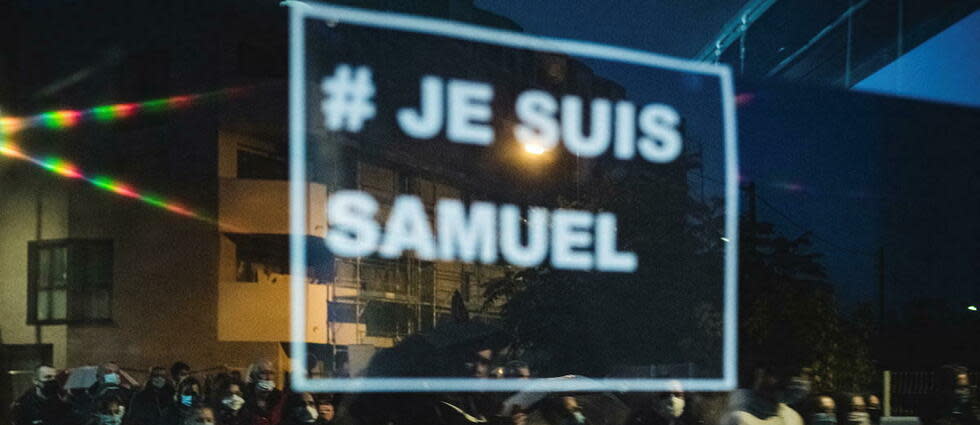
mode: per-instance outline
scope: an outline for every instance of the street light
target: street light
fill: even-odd
[[[523,144],[525,151],[533,155],[542,155],[547,151],[544,147],[539,144],[533,143],[525,143]]]

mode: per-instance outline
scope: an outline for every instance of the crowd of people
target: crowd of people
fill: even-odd
[[[756,368],[751,388],[726,394],[726,407],[721,413],[709,405],[721,395],[688,393],[678,384],[673,390],[661,393],[585,394],[467,393],[445,394],[315,394],[278,389],[273,363],[261,359],[250,366],[244,376],[234,371],[206,375],[191,373],[191,367],[182,362],[151,368],[145,383],[140,385],[111,361],[98,366],[96,380],[90,387],[65,391],[58,371],[46,365],[35,368],[33,387],[16,400],[12,408],[14,425],[437,425],[487,424],[526,425],[544,424],[557,425],[880,425],[882,421],[882,401],[876,394],[810,394],[810,380],[805,371],[769,367]],[[980,410],[965,367],[945,367],[939,375],[944,384],[920,418],[926,425],[980,425]],[[459,358],[466,376],[478,378],[532,378],[529,364],[515,360],[492,368],[491,350],[477,350],[472,356]]]
[[[169,369],[162,366],[151,367],[146,384],[140,385],[114,362],[108,362],[98,366],[94,383],[88,388],[65,390],[57,370],[47,365],[38,366],[34,372],[34,386],[15,401],[11,409],[14,425],[316,425],[330,425],[334,423],[334,400],[330,395],[284,392],[276,386],[276,371],[270,361],[262,360],[251,365],[244,378],[236,371],[206,375],[192,374],[190,366],[182,362],[176,362]]]
[[[440,392],[315,394],[279,389],[276,369],[270,360],[257,360],[243,373],[232,371],[209,374],[193,373],[189,365],[178,361],[169,368],[153,366],[145,383],[135,381],[113,361],[99,365],[91,386],[66,390],[57,370],[45,365],[35,368],[34,386],[13,403],[13,425],[520,425],[883,425],[881,398],[873,394],[813,394],[810,371],[788,359],[778,357],[744,364],[743,370],[750,373],[741,380],[749,387],[729,394],[685,392],[678,381],[672,390],[658,393],[542,393],[529,384],[527,391],[514,393]],[[369,377],[450,377],[470,379],[519,379],[540,378],[529,364],[515,358],[509,338],[493,326],[470,321],[462,308],[451,321],[423,334],[410,335],[393,347],[379,351],[362,374]],[[966,368],[948,365],[938,373],[939,388],[920,415],[922,425],[980,425],[980,406]],[[570,375],[553,379],[587,379]]]

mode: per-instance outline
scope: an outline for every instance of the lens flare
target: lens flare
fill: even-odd
[[[88,121],[107,123],[134,116],[142,112],[158,112],[188,107],[207,100],[230,98],[240,96],[249,91],[250,87],[235,87],[202,94],[193,94],[181,95],[135,103],[123,103],[97,106],[81,110],[59,110],[44,112],[31,117],[0,117],[0,136],[4,135],[9,136],[29,128],[40,127],[55,130],[67,129]]]
[[[106,176],[97,176],[87,177],[73,164],[61,158],[53,157],[36,158],[25,153],[11,142],[0,140],[0,156],[23,160],[29,162],[58,175],[69,178],[83,180],[95,187],[121,196],[138,200],[146,204],[161,208],[177,214],[205,221],[212,221],[181,205],[158,196],[140,192],[131,186],[125,183]]]

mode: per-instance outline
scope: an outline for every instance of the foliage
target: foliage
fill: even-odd
[[[562,271],[544,267],[516,271],[483,285],[486,306],[503,302],[503,323],[517,339],[516,347],[538,372],[545,376],[572,373],[599,376],[615,373],[616,366],[694,362],[700,376],[718,376],[722,328],[720,286],[723,221],[720,201],[702,202],[690,196],[686,175],[697,163],[696,158],[687,156],[654,174],[635,168],[603,174],[592,189],[571,201],[563,200],[561,206],[616,212],[625,246],[643,258],[640,270],[633,274],[617,275]],[[846,319],[839,311],[819,253],[812,252],[812,234],[789,238],[776,233],[773,225],[746,219],[741,223],[739,309],[740,369],[745,372],[760,364],[792,363],[792,367],[811,367],[817,377],[817,391],[856,391],[865,389],[874,375],[868,343],[870,336],[869,320]]]

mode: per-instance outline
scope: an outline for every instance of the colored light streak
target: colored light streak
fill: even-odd
[[[735,96],[735,101],[737,106],[744,106],[752,102],[756,95],[752,93],[740,93]]]
[[[64,159],[52,157],[36,158],[25,153],[10,142],[0,141],[0,155],[29,162],[58,175],[69,178],[83,180],[98,188],[121,196],[138,200],[146,204],[167,210],[180,215],[207,221],[211,221],[188,209],[176,203],[154,195],[139,192],[130,185],[106,176],[99,176],[87,177],[75,166]]]
[[[244,88],[231,88],[208,93],[181,95],[135,103],[123,103],[108,105],[103,105],[81,110],[60,110],[44,112],[31,117],[0,117],[0,135],[11,135],[29,128],[40,127],[55,130],[60,130],[77,126],[81,123],[91,121],[107,123],[131,117],[143,112],[157,112],[185,108],[209,99],[234,97],[244,93],[248,90]]]

